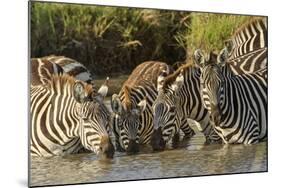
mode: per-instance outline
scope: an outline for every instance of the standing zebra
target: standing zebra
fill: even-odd
[[[52,75],[55,74],[59,75],[64,73],[64,72],[61,66],[50,61],[46,59],[34,58],[32,58],[31,61],[31,85],[36,86],[34,85],[45,84],[50,80],[51,80]]]
[[[217,58],[212,52],[208,57],[205,58],[201,50],[196,50],[194,55],[196,64],[201,67],[202,71],[200,79],[201,81],[201,95],[205,106],[208,110],[214,123],[216,132],[218,133],[225,143],[240,143],[249,144],[256,143],[267,138],[267,69],[262,69],[253,73],[238,75],[234,75],[226,61],[228,56],[228,51],[225,47],[220,53]]]
[[[83,147],[89,150],[112,159],[114,153],[114,149],[109,136],[108,131],[110,120],[110,114],[103,102],[103,98],[107,95],[107,85],[102,85],[98,92],[94,92],[92,86],[81,81],[77,81],[72,77],[65,75],[59,76],[54,74],[48,84],[35,86],[31,86],[31,142],[31,146],[30,150],[32,155],[39,156],[46,156],[61,155],[78,152]]]
[[[152,148],[155,150],[163,150],[166,144],[173,136],[178,134],[179,129],[186,130],[183,132],[188,132],[185,137],[189,138],[194,135],[194,131],[192,131],[188,124],[188,118],[197,121],[200,125],[199,130],[205,135],[206,143],[217,142],[222,142],[219,136],[212,128],[208,112],[204,107],[200,95],[200,77],[201,71],[191,63],[188,63],[178,68],[179,69],[173,73],[163,78],[159,75],[158,82],[158,95],[153,104],[154,129],[151,141]]]
[[[78,81],[79,80],[83,81],[87,83],[92,83],[93,77],[92,75],[84,65],[80,63],[73,59],[67,57],[51,55],[52,56],[47,56],[42,58],[42,59],[46,59],[61,66],[63,68],[64,72],[71,76],[75,77]]]
[[[168,74],[172,71],[170,67],[166,64],[161,62],[152,61],[148,61],[141,64],[137,66],[127,80],[123,85],[121,90],[118,95],[114,94],[112,97],[111,105],[114,113],[113,118],[113,130],[115,135],[116,141],[116,146],[117,150],[123,151],[127,151],[129,153],[135,153],[139,151],[139,144],[144,144],[149,143],[153,128],[152,117],[152,111],[151,107],[154,100],[156,99],[157,93],[156,85],[157,81],[157,77],[164,69]]]
[[[267,32],[267,19],[265,18],[257,18],[251,20],[247,23],[241,26],[234,34],[229,40],[225,41],[225,45],[229,53],[228,59],[231,60],[249,53],[253,51],[258,50],[263,48],[267,48],[267,39],[268,41]]]

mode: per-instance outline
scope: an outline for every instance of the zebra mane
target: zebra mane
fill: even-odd
[[[130,110],[132,108],[131,95],[131,88],[129,86],[125,85],[123,89],[124,94],[124,98],[123,102],[124,106],[126,109],[126,110]]]
[[[72,91],[74,85],[77,81],[75,78],[66,74],[62,74],[64,75],[54,75],[52,76],[50,81],[45,85],[47,88],[51,90],[55,93],[59,93],[64,95],[68,95],[72,96],[73,94],[74,93],[69,91],[71,90]],[[81,82],[84,86],[84,91],[86,92],[87,96],[92,93],[95,92],[97,92],[93,89],[92,85],[86,83],[82,81],[78,81]]]
[[[163,88],[164,90],[168,88],[176,79],[178,75],[179,75],[181,71],[185,72],[185,70],[191,68],[189,67],[193,67],[196,65],[192,62],[190,61],[187,63],[182,65],[173,73],[169,75],[164,79]]]
[[[249,29],[252,25],[254,26],[258,24],[259,23],[260,25],[265,27],[267,31],[267,29],[266,18],[260,17],[256,17],[254,18],[253,18],[248,21],[241,26],[236,30],[232,36],[232,37],[236,37],[238,35],[242,32],[244,32],[248,27]]]

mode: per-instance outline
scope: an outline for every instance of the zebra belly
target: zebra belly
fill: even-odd
[[[60,155],[64,155],[69,154],[78,153],[83,147],[79,138],[75,138],[64,145],[53,144],[45,145],[45,147],[51,152],[48,152],[42,148],[35,147],[33,143],[31,143],[31,155],[34,156],[48,157]]]

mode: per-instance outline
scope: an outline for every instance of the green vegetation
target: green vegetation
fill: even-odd
[[[221,49],[224,40],[228,38],[240,25],[252,17],[240,16],[235,16],[174,11],[111,7],[48,3],[32,2],[31,11],[31,57],[38,57],[46,56],[51,54],[68,56],[79,61],[89,68],[94,74],[102,76],[118,74],[125,74],[130,72],[139,64],[144,61],[151,60],[157,60],[166,62],[172,64],[177,61],[185,61],[187,51],[192,51],[196,48],[213,49]]]
[[[178,33],[176,37],[177,39],[184,48],[185,46],[187,51],[193,51],[196,49],[201,48],[207,50],[219,50],[223,48],[224,42],[225,40],[230,38],[235,31],[244,23],[253,18],[254,17],[244,16],[231,15],[221,14],[199,13],[192,13],[191,16],[191,25],[190,23],[189,28],[182,33]]]

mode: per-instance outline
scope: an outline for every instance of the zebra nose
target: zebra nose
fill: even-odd
[[[165,142],[163,138],[161,128],[157,128],[159,129],[154,129],[153,134],[152,132],[151,142],[152,143],[150,143],[154,151],[159,151],[164,150],[165,146]]]
[[[126,152],[129,154],[134,154],[138,152],[139,152],[139,145],[136,141],[135,139],[129,139],[128,147],[127,148]]]
[[[110,138],[108,136],[104,136],[101,138],[100,149],[101,153],[103,157],[110,158],[110,159],[113,158],[115,150]]]

